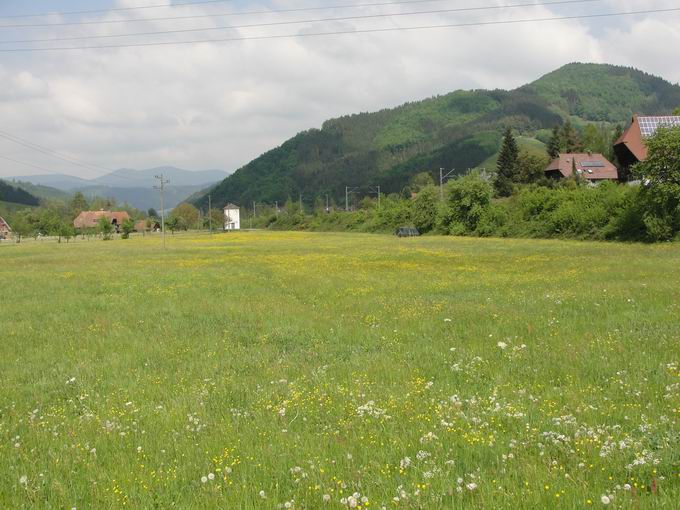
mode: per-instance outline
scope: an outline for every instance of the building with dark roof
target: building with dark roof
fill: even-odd
[[[623,167],[628,168],[637,163],[646,160],[647,156],[647,148],[644,140],[654,134],[659,127],[680,127],[680,116],[642,116],[634,115],[630,125],[614,144],[614,150],[619,163]]]
[[[601,154],[591,153],[562,153],[546,167],[545,172],[547,177],[558,179],[568,178],[574,176],[574,169],[576,172],[576,176],[580,177],[591,182],[597,182],[605,180],[618,180],[618,169]]]

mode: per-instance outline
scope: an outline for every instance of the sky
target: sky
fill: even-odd
[[[366,111],[374,111],[460,89],[519,87],[569,62],[602,62],[632,66],[678,83],[677,49],[680,45],[680,12],[603,18],[421,30],[360,33],[356,30],[530,19],[680,7],[676,0],[649,0],[585,1],[574,3],[340,20],[336,18],[525,4],[546,4],[530,0],[436,0],[366,6],[391,0],[291,0],[261,1],[229,0],[183,6],[140,8],[167,4],[169,0],[0,0],[0,177],[61,173],[92,179],[116,168],[148,168],[169,165],[191,170],[220,169],[231,172],[303,130],[320,127],[329,118]],[[350,34],[118,48],[14,52],[1,50],[133,44],[318,33],[332,31]],[[4,134],[59,152],[65,159],[12,142]],[[25,17],[10,16],[113,8],[107,12]],[[113,37],[123,34],[219,28],[211,31]],[[315,22],[261,26],[252,25],[311,20]],[[282,13],[276,11],[314,7],[322,9]],[[59,41],[50,40],[94,36],[99,38]],[[173,4],[191,3],[197,0],[175,0]],[[50,26],[6,27],[17,24]]]

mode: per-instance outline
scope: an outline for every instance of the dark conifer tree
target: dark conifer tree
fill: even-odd
[[[569,153],[575,153],[579,152],[583,150],[582,143],[579,133],[577,131],[571,123],[571,122],[568,118],[562,129],[562,142],[566,152]]]
[[[560,127],[556,125],[553,129],[551,137],[547,145],[547,152],[552,161],[557,158],[562,150],[562,143],[560,131]]]
[[[519,150],[511,128],[508,127],[505,132],[497,163],[497,174],[494,183],[495,190],[498,196],[509,196],[512,192],[513,187],[512,183],[518,180],[518,164]]]

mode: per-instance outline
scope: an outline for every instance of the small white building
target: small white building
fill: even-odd
[[[227,231],[240,230],[240,208],[236,205],[230,203],[225,206],[224,211],[224,230]]]

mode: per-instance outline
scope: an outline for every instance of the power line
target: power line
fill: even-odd
[[[91,14],[112,12],[129,11],[159,8],[171,8],[176,7],[209,4],[232,2],[236,0],[200,0],[190,2],[170,4],[159,4],[143,6],[114,8],[93,10],[65,11],[34,14],[23,14],[0,16],[0,19],[40,17],[53,16],[62,16],[80,14]]]
[[[337,17],[259,23],[201,28],[194,28],[149,32],[141,32],[125,34],[116,34],[81,36],[44,39],[35,39],[0,41],[0,44],[11,44],[68,41],[127,37],[148,36],[223,30],[278,26],[339,21],[350,21],[394,17],[402,17],[419,15],[440,14],[459,12],[479,11],[534,7],[600,2],[603,0],[558,0],[550,2],[495,5],[472,7],[393,13],[386,13]]]
[[[6,156],[0,155],[0,159],[2,159],[22,165],[34,168],[43,171],[50,173],[53,171],[51,170],[46,168],[38,165],[17,160]]]
[[[0,137],[12,142],[41,153],[61,160],[66,162],[89,170],[102,171],[109,173],[113,172],[113,170],[97,165],[91,164],[73,157],[59,153],[53,149],[48,148],[26,140],[19,137],[0,130]]]
[[[314,32],[291,34],[251,36],[215,39],[205,39],[186,41],[173,41],[110,45],[62,47],[36,48],[22,48],[0,49],[0,53],[23,52],[43,52],[126,48],[196,44],[207,43],[219,43],[258,40],[267,40],[301,38],[340,35],[348,35],[436,29],[476,27],[534,23],[627,16],[676,12],[680,11],[680,8],[668,8],[621,12],[590,14],[541,18],[509,20],[431,25],[348,30],[343,30],[327,32]]]
[[[189,15],[166,17],[88,21],[61,22],[55,23],[42,23],[20,24],[0,25],[0,29],[5,28],[28,28],[87,25],[114,24],[141,22],[164,21],[172,21],[192,19],[231,17],[250,15],[277,14],[325,10],[350,9],[369,7],[375,7],[414,4],[447,2],[451,0],[396,0],[395,1],[353,4],[343,4],[327,6],[322,6],[295,8],[248,11],[234,11],[225,13]],[[590,0],[593,1],[603,1],[601,0]]]

